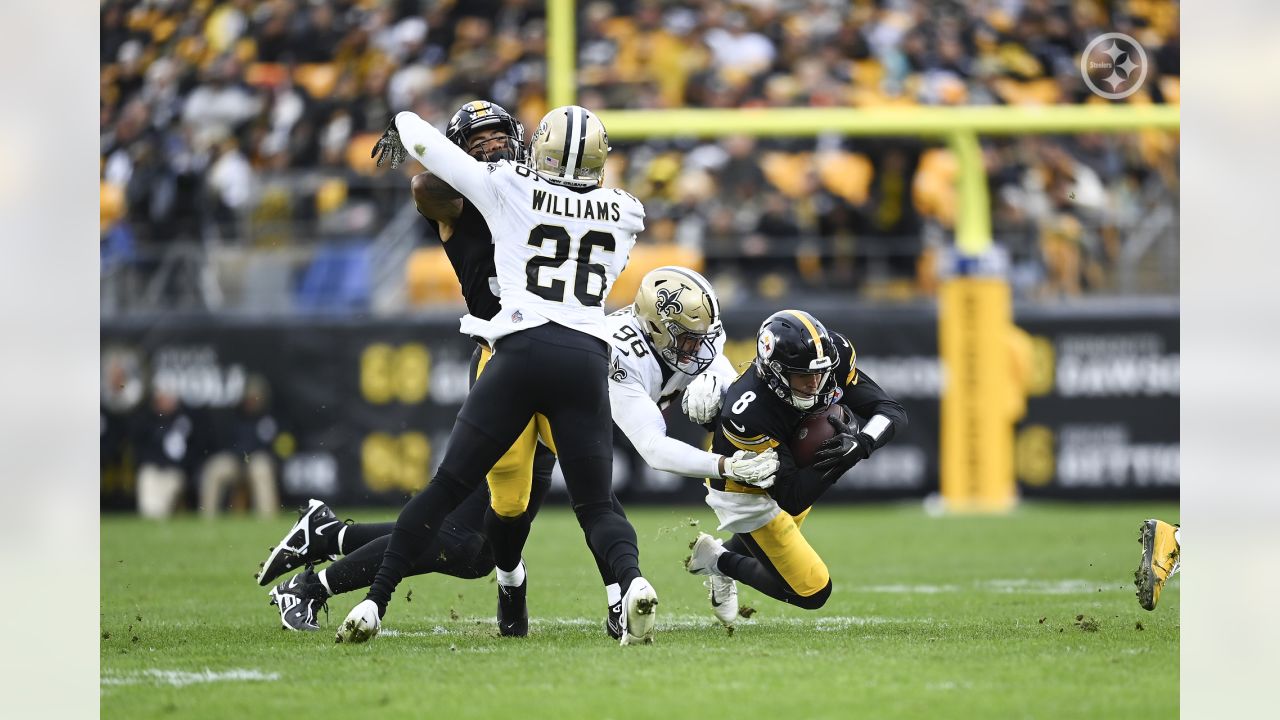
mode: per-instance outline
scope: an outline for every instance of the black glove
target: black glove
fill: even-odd
[[[407,159],[409,153],[404,147],[393,118],[385,132],[376,143],[371,153],[371,158],[377,158],[376,166],[382,167],[385,161],[390,161],[390,167],[394,169]]]
[[[833,483],[860,461],[868,457],[874,448],[874,439],[866,433],[856,432],[840,417],[828,416],[828,421],[836,428],[837,434],[821,444],[815,456],[814,468],[824,472],[822,480]]]

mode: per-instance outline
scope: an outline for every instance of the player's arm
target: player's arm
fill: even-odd
[[[411,110],[398,113],[375,147],[373,153],[380,165],[388,159],[394,168],[408,155],[412,155],[429,171],[476,205],[483,212],[499,210],[499,195],[490,179],[492,164],[478,162]]]
[[[869,452],[884,446],[900,431],[908,425],[907,413],[901,404],[892,398],[862,370],[855,370],[855,384],[846,385],[840,402],[860,417],[868,419],[858,434],[866,434],[873,442]]]
[[[452,223],[460,216],[463,205],[463,196],[438,177],[429,172],[422,172],[411,179],[411,188],[417,210],[425,218],[439,222]]]
[[[754,453],[737,453],[728,457],[705,451],[683,442],[667,436],[667,426],[659,408],[641,388],[632,383],[610,381],[610,402],[614,421],[651,468],[684,476],[740,479],[748,484],[760,485],[770,480],[776,466],[773,454],[760,458]]]

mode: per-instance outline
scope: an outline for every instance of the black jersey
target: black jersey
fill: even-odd
[[[453,224],[453,234],[446,240],[442,239],[443,247],[459,281],[468,311],[473,316],[487,320],[496,316],[501,306],[496,291],[497,286],[492,234],[483,216],[470,201],[463,199],[462,211]],[[428,218],[429,222],[439,237],[439,222]]]
[[[752,366],[730,386],[713,431],[712,451],[722,455],[731,455],[738,450],[761,452],[774,447],[779,454],[780,465],[777,477],[780,482],[796,472],[797,468],[788,444],[807,413],[797,409],[774,393]],[[906,411],[856,365],[856,353],[850,342],[840,333],[831,333],[840,359],[834,371],[837,387],[833,400],[846,406],[863,420],[879,414],[889,419],[892,425],[877,440],[876,447],[882,446],[892,438],[895,426],[905,424]],[[711,481],[716,486],[725,481]]]

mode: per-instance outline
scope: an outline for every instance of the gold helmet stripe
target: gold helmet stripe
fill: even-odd
[[[815,344],[818,359],[824,358],[824,351],[820,336],[812,322],[801,312],[794,310],[784,310],[783,312],[789,313],[798,319],[810,333]]]

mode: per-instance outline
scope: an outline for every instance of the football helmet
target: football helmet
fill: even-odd
[[[708,368],[716,355],[715,343],[723,331],[718,300],[709,282],[696,272],[682,267],[664,266],[652,270],[643,277],[632,310],[659,356],[670,368],[691,375],[697,375]]]
[[[594,114],[579,105],[556,107],[543,117],[531,140],[530,163],[533,170],[550,182],[572,187],[594,187],[602,183],[604,166],[610,148],[604,126]]]
[[[469,153],[468,142],[470,136],[477,131],[495,129],[505,131],[508,139],[505,147],[500,150],[489,153],[483,160],[487,162],[496,162],[500,160],[508,160],[524,164],[527,156],[524,140],[524,127],[519,121],[501,106],[484,100],[476,100],[465,104],[453,115],[446,129],[445,137]]]
[[[796,310],[784,310],[767,317],[757,333],[757,355],[754,363],[757,373],[777,396],[799,410],[807,412],[824,408],[829,405],[836,389],[835,369],[839,362],[835,345],[824,325],[807,312]],[[796,387],[794,375],[816,376],[817,383],[811,381],[805,384],[813,387],[812,392]]]

